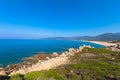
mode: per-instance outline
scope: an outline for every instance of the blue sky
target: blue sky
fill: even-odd
[[[116,33],[114,32],[120,32],[120,0],[0,0],[0,38],[41,38],[45,37],[62,36],[78,36],[89,35],[93,36],[96,35],[103,33],[110,32]]]

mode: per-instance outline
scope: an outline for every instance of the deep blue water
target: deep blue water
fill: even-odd
[[[22,61],[22,58],[28,57],[36,54],[39,52],[44,52],[48,53],[57,52],[61,52],[65,51],[69,48],[73,47],[74,48],[79,48],[77,47],[84,45],[82,44],[90,45],[97,48],[102,48],[103,46],[87,42],[78,41],[62,40],[0,40],[0,65],[1,63],[4,67],[5,66],[9,64],[18,63]]]

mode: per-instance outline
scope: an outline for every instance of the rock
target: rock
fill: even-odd
[[[47,60],[51,59],[49,58],[51,57],[46,57]]]
[[[44,62],[41,62],[41,64],[44,64]]]
[[[67,55],[63,52],[60,56],[65,57]]]
[[[42,60],[38,60],[38,63],[42,62],[40,61]]]
[[[69,48],[68,51],[70,52],[74,52],[76,50],[73,48]]]
[[[82,52],[82,51],[84,48],[84,46],[80,46],[78,50],[76,51],[78,52]]]
[[[73,70],[70,70],[71,73],[73,73]]]
[[[115,60],[115,58],[112,58],[112,60]]]
[[[57,52],[53,52],[51,56],[54,57],[60,56],[59,55]]]
[[[5,71],[0,71],[0,75],[6,75]]]
[[[90,45],[86,47],[91,48],[92,48]]]

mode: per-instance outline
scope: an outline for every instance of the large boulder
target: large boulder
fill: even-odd
[[[51,56],[54,57],[60,56],[59,55],[57,52],[53,52]]]
[[[5,71],[0,71],[0,74],[1,76],[6,75]]]
[[[70,52],[74,52],[76,50],[73,48],[69,48],[68,51]]]

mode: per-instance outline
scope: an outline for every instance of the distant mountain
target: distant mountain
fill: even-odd
[[[120,35],[120,33],[115,33],[116,35]]]
[[[46,38],[44,39],[48,39],[61,40],[95,40],[106,41],[119,40],[120,40],[120,33],[105,33],[100,35],[94,36],[84,36],[70,37],[58,37]]]
[[[51,40],[70,40],[74,38],[72,37],[51,37],[49,38],[44,38],[42,39]]]
[[[119,40],[120,38],[120,34],[116,33],[104,33],[106,34],[102,34],[94,37],[93,40],[99,40],[108,41],[109,40],[110,41],[115,40]]]

